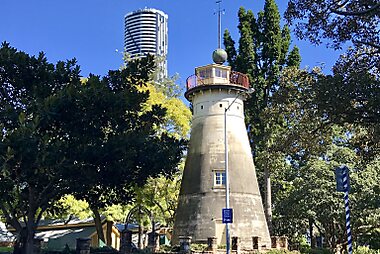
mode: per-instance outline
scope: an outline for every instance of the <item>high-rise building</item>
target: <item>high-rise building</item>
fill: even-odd
[[[125,31],[124,32],[124,50],[131,58],[142,57],[148,54],[155,55],[159,60],[159,64],[158,66],[160,70],[158,79],[165,77],[167,77],[167,62],[166,58],[168,50],[168,15],[159,10],[150,8],[145,8],[131,12],[125,15],[124,22]]]

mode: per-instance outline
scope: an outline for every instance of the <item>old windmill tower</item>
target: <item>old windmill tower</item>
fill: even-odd
[[[205,243],[209,237],[215,237],[218,245],[225,244],[229,247],[229,241],[225,241],[233,236],[239,237],[241,247],[252,250],[252,237],[259,237],[261,245],[270,246],[270,237],[264,213],[254,165],[244,120],[244,106],[243,101],[250,90],[249,78],[244,74],[232,71],[230,67],[223,64],[227,58],[226,52],[220,48],[220,7],[219,9],[218,21],[219,39],[219,48],[213,52],[214,64],[199,67],[195,68],[195,75],[190,76],[187,80],[187,90],[184,96],[193,104],[193,114],[191,136],[182,182],[174,227],[172,243],[177,244],[180,236],[192,236],[192,242]],[[233,222],[229,224],[222,222],[222,208],[233,208]]]

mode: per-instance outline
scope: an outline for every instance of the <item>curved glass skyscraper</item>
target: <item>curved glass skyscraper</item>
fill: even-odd
[[[165,77],[167,77],[167,62],[166,58],[168,49],[168,28],[167,24],[168,20],[168,15],[163,12],[162,11],[150,8],[146,8],[131,12],[125,15],[124,22],[125,31],[124,32],[124,50],[131,57],[141,57],[149,53],[160,57],[160,65],[159,63],[160,73],[158,79]]]

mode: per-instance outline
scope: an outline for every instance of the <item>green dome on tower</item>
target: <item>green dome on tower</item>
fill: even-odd
[[[217,64],[223,64],[227,59],[227,52],[223,49],[219,48],[215,50],[214,50],[212,55],[213,61]]]

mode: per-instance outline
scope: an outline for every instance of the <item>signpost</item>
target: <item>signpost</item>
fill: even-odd
[[[225,223],[233,223],[233,212],[232,208],[225,208],[223,209],[222,210],[222,222]]]
[[[349,176],[349,170],[347,166],[342,166],[335,169],[335,175],[337,186],[337,191],[339,192],[343,192],[350,191]],[[345,175],[346,177],[346,187],[343,180]]]
[[[346,226],[348,242],[348,254],[352,254],[352,238],[350,224],[350,219],[349,198],[349,192],[350,188],[349,181],[349,170],[347,166],[341,166],[335,169],[335,174],[337,186],[337,191],[340,192],[344,192],[345,211],[346,219]]]

